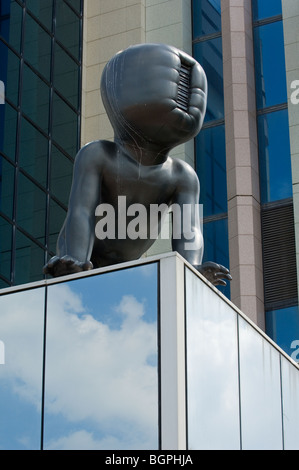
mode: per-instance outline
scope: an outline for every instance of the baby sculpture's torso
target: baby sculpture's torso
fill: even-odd
[[[92,142],[94,154],[98,153],[98,161],[95,170],[99,174],[100,196],[98,202],[101,207],[101,211],[96,212],[96,236],[93,249],[92,259],[94,266],[99,267],[115,263],[120,259],[126,261],[138,258],[149,249],[156,239],[154,235],[160,233],[161,227],[161,214],[158,210],[159,205],[161,210],[171,206],[176,200],[176,196],[183,186],[192,184],[191,178],[196,185],[197,179],[195,174],[189,165],[182,161],[168,157],[159,163],[149,162],[146,158],[141,148],[138,157],[138,161],[123,147],[108,141]],[[115,238],[111,237],[111,229],[115,231]],[[108,219],[114,213],[114,220]],[[105,210],[109,204],[109,214]]]

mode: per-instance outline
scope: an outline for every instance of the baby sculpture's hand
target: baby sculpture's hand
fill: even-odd
[[[63,275],[76,273],[93,269],[93,264],[89,261],[81,262],[67,255],[60,257],[56,256],[52,257],[44,267],[43,270],[44,274],[49,274],[54,277],[63,276]]]
[[[207,262],[205,263],[194,267],[210,282],[214,285],[220,285],[224,286],[227,284],[225,280],[230,281],[232,280],[232,276],[230,274],[228,269],[221,265],[213,262]]]

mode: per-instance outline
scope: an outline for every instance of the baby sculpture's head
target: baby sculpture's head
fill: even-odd
[[[172,148],[195,137],[200,130],[205,115],[207,95],[207,83],[205,74],[201,66],[189,55],[173,47],[162,44],[140,44],[129,48],[115,55],[107,64],[102,75],[101,86],[102,99],[115,133],[116,138],[134,142],[139,145],[146,145],[146,143],[153,143],[164,148]]]

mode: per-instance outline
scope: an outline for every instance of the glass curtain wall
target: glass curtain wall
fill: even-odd
[[[46,260],[54,253],[57,236],[65,216],[72,175],[73,161],[79,147],[80,131],[80,110],[82,21],[83,1],[53,0],[0,0],[0,80],[5,84],[5,104],[0,106],[0,288],[42,279],[42,268]]]
[[[259,150],[260,184],[262,211],[263,243],[265,290],[266,325],[267,333],[291,356],[294,352],[294,340],[299,339],[299,320],[297,294],[294,227],[292,201],[292,181],[286,80],[284,43],[281,0],[270,1],[264,0],[252,0],[256,89],[257,121]]]
[[[200,203],[203,204],[203,228],[205,245],[204,256],[204,261],[214,261],[229,267],[228,231],[227,216],[227,194],[224,109],[223,76],[222,42],[221,31],[221,0],[192,0],[193,32],[193,54],[195,58],[203,67],[207,76],[208,84],[208,99],[206,117],[201,131],[195,140],[196,158],[196,169],[201,185]],[[225,288],[220,288],[226,296],[230,297],[230,289],[227,285]]]

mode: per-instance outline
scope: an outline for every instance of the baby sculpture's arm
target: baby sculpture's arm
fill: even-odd
[[[54,276],[58,276],[82,271],[92,269],[93,266],[90,260],[95,236],[95,208],[99,202],[101,181],[99,152],[100,153],[99,143],[93,143],[85,146],[77,154],[74,167],[73,182],[70,196],[67,216],[58,238],[57,245],[57,255],[50,259],[44,269],[44,273]]]
[[[173,228],[172,249],[180,254],[214,285],[226,285],[226,280],[232,279],[228,269],[221,265],[213,262],[207,262],[202,264],[202,260],[204,244],[202,232],[200,224],[199,203],[199,181],[197,176],[193,169],[182,162],[178,161],[176,166],[179,173],[178,186],[174,197],[173,204],[177,204],[180,209],[181,217],[175,216],[175,211],[173,214]]]

